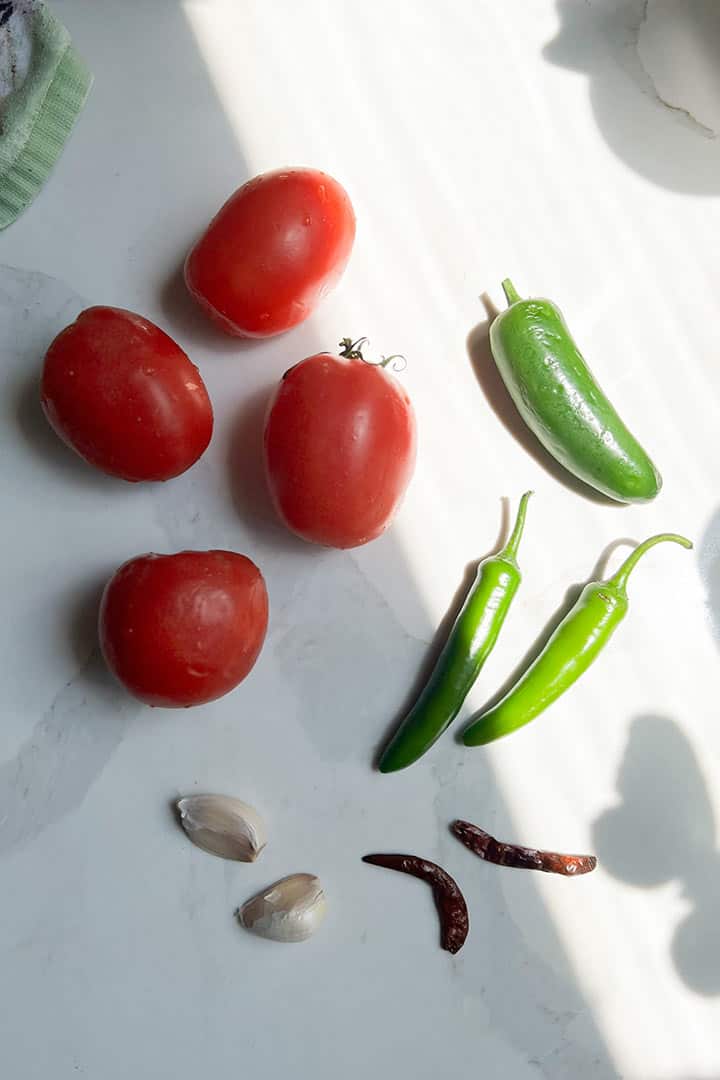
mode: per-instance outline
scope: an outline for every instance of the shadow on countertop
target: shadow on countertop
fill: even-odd
[[[646,715],[634,719],[617,782],[619,803],[605,811],[594,824],[593,834],[597,857],[609,874],[633,886],[651,889],[677,880],[691,908],[674,932],[670,951],[676,970],[685,984],[696,993],[712,996],[720,994],[720,940],[717,933],[717,913],[720,906],[720,855],[711,803],[699,764],[691,745],[676,722],[664,716]]]
[[[648,0],[584,0],[556,0],[560,25],[556,37],[547,44],[542,54],[551,64],[587,75],[591,104],[599,130],[613,153],[636,172],[659,186],[675,191],[709,196],[720,192],[720,142],[715,133],[693,118],[680,102],[664,102],[642,60],[641,34],[650,15],[655,19],[654,37],[666,32],[668,41],[682,28],[684,38],[697,45],[698,62],[704,60],[708,75],[720,67],[720,6],[712,0],[697,0],[693,3],[675,5],[672,13],[657,3],[655,12],[649,9]]]
[[[720,907],[720,846],[710,797],[695,752],[677,722],[665,716],[643,715],[633,721],[617,783],[619,803],[605,811],[594,824],[594,837],[598,857],[611,875],[633,886],[650,889],[675,881],[680,885],[691,909],[672,934],[671,956],[679,976],[692,991],[708,996],[720,996],[720,939],[717,933],[717,912]],[[713,513],[697,550],[698,568],[706,593],[708,615],[716,641],[720,648],[720,507]]]
[[[720,506],[712,515],[701,542],[698,548],[698,565],[700,574],[706,593],[706,599],[708,614],[716,641],[720,649]]]

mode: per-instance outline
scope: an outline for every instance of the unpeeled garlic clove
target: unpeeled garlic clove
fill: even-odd
[[[247,901],[237,913],[241,924],[249,930],[261,936],[282,942],[303,942],[312,935],[324,918],[326,910],[326,897],[320,881],[316,876],[305,873],[297,873],[282,879]]]
[[[264,822],[252,807],[238,799],[219,795],[194,795],[182,798],[176,804],[182,826],[190,839],[202,849],[224,858],[247,862],[255,861],[267,843]]]

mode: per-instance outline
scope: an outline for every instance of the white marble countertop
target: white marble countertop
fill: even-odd
[[[720,726],[720,548],[718,302],[720,295],[720,11],[715,4],[675,0],[452,0],[444,4],[237,0],[57,0],[55,6],[97,78],[89,103],[47,189],[0,241],[1,355],[2,534],[0,656],[1,1047],[6,1080],[192,1080],[209,1077],[425,1078],[718,1080],[720,1009]],[[466,751],[447,735],[417,767],[388,778],[371,770],[373,754],[400,711],[467,565],[497,543],[503,501],[535,487],[522,554],[524,588],[469,705],[490,697],[612,540],[672,529],[696,538],[694,553],[658,547],[634,576],[628,620],[591,673],[541,720],[498,745]],[[263,404],[288,365],[347,334],[368,334],[380,352],[403,351],[421,435],[417,474],[396,525],[382,540],[348,553],[316,551],[291,538],[272,518],[258,465]],[[102,477],[74,459],[48,431],[36,403],[37,374],[47,342],[88,301],[130,307],[161,323],[198,362],[216,405],[217,435],[200,465],[166,486],[131,486]],[[269,639],[253,675],[232,695],[200,710],[154,712],[131,701],[102,671],[93,628],[99,588],[119,562],[144,550],[233,547],[260,563],[272,597]],[[343,284],[304,327],[268,343],[245,346],[218,336],[187,300],[177,274],[185,250],[227,194],[251,174],[286,163],[323,167],[346,184],[359,214],[357,246]],[[608,508],[560,482],[517,423],[487,365],[486,333],[478,300],[510,273],[520,291],[557,300],[605,388],[659,463],[666,486],[648,507]],[[271,844],[254,866],[227,864],[191,847],[171,818],[170,799],[196,790],[236,793],[268,818]],[[234,907],[275,878],[297,869],[318,873],[326,885],[331,912],[321,933],[305,946],[284,948],[249,936],[233,920]],[[471,903],[471,938],[456,959],[439,950],[431,894],[418,883],[362,865],[365,851],[417,850],[457,875]],[[504,840],[598,853],[599,870],[577,882],[482,865],[447,833],[455,815],[476,821]]]

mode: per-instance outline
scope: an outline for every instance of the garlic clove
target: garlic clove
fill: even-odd
[[[261,936],[274,940],[287,943],[304,941],[313,934],[324,918],[326,911],[326,897],[320,881],[316,876],[305,873],[289,875],[248,900],[237,913],[239,920],[244,927]]]
[[[236,798],[219,795],[195,795],[182,798],[176,803],[181,825],[189,837],[198,847],[223,858],[246,862],[254,862],[266,845],[266,833],[263,821],[252,807]]]

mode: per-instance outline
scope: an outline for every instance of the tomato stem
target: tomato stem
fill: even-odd
[[[369,339],[364,336],[353,342],[352,338],[348,337],[343,338],[339,343],[341,351],[339,355],[344,358],[353,359],[365,359],[362,353],[363,346],[369,344]]]
[[[407,361],[404,355],[400,354],[394,354],[388,357],[382,357],[377,366],[385,367],[393,362],[392,370],[395,372],[403,371],[407,366]]]
[[[339,354],[342,358],[353,359],[359,359],[371,366],[385,367],[392,364],[392,371],[399,372],[404,370],[407,365],[407,359],[401,354],[396,354],[386,357],[382,356],[378,362],[374,363],[366,359],[362,352],[362,348],[370,343],[368,337],[362,337],[354,341],[349,337],[345,337],[339,342],[340,350]]]
[[[344,360],[361,360],[372,367],[387,367],[391,363],[393,372],[403,372],[407,366],[407,361],[402,353],[395,352],[390,356],[381,356],[379,361],[375,365],[363,355],[363,348],[370,343],[370,338],[362,337],[355,341],[351,338],[343,338],[340,342],[340,354]]]

